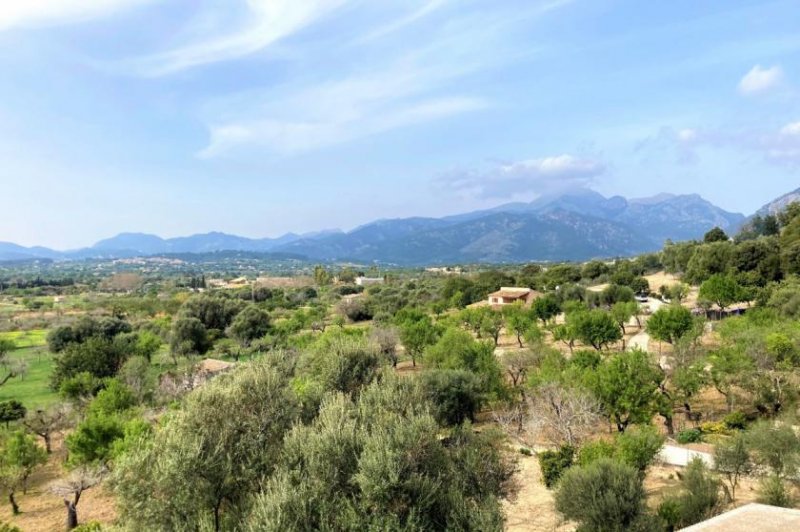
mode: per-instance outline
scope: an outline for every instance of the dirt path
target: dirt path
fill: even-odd
[[[519,470],[516,475],[520,488],[516,498],[512,501],[504,501],[504,508],[507,517],[506,530],[512,532],[570,532],[575,530],[575,526],[568,523],[563,523],[562,519],[555,509],[553,494],[543,485],[537,458],[532,456],[519,455]]]

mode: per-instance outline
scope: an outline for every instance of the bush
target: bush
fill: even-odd
[[[545,451],[538,454],[539,463],[542,473],[544,485],[548,488],[552,488],[562,476],[566,470],[573,466],[574,450],[571,446],[563,446],[557,451]]]
[[[519,450],[520,454],[524,455],[525,456],[532,456],[533,453],[532,452],[530,449],[523,447],[522,446]]]
[[[677,442],[681,444],[695,443],[700,441],[702,437],[702,432],[698,429],[687,429],[679,432],[676,437]]]
[[[655,427],[649,426],[633,427],[617,437],[615,457],[621,461],[636,468],[642,475],[653,461],[663,445],[665,440],[664,436],[659,433]]]
[[[741,430],[746,427],[747,419],[746,415],[742,411],[737,411],[729,414],[724,417],[723,422],[726,427],[731,430]]]
[[[475,374],[464,370],[429,370],[424,373],[421,379],[422,389],[425,396],[432,404],[434,416],[439,423],[446,426],[460,425],[466,419],[474,421],[476,412],[480,409],[485,399],[480,380]]]
[[[728,430],[727,425],[723,422],[705,422],[701,424],[700,429],[703,434],[726,434]]]
[[[645,499],[645,492],[641,478],[635,468],[610,459],[602,459],[588,466],[573,468],[566,472],[555,495],[556,507],[566,518],[580,523],[579,530],[586,532],[619,532],[631,530],[657,530],[646,512]]]
[[[586,466],[603,458],[612,458],[615,452],[615,448],[614,444],[605,440],[598,440],[587,443],[580,448],[577,461],[580,466]]]
[[[721,512],[721,483],[709,471],[704,462],[699,458],[695,458],[689,464],[684,472],[680,493],[669,497],[660,505],[658,512],[660,517],[665,520],[670,527],[684,528],[713,517]]]
[[[758,493],[758,502],[769,505],[774,506],[789,508],[793,507],[793,500],[783,481],[779,476],[772,474],[762,479],[759,486]]]

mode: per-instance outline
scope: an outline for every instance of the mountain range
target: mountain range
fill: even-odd
[[[306,257],[310,260],[372,262],[403,265],[418,265],[479,262],[492,263],[534,261],[581,260],[598,257],[627,256],[660,249],[667,238],[675,241],[701,238],[706,231],[717,226],[729,233],[735,232],[746,219],[743,214],[727,212],[695,194],[683,195],[661,194],[650,198],[628,199],[618,196],[608,198],[588,188],[538,198],[530,203],[509,203],[489,209],[439,218],[412,218],[377,220],[346,232],[336,229],[304,234],[290,233],[277,238],[253,239],[217,232],[167,239],[144,233],[123,233],[80,250],[58,251],[41,247],[27,248],[9,243],[0,243],[0,260],[114,258],[179,253],[203,253],[221,251],[282,252]],[[768,204],[762,210],[771,210],[800,197],[800,189]]]

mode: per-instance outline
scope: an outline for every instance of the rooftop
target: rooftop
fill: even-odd
[[[764,532],[782,532],[792,530],[800,530],[800,510],[776,507],[755,503],[751,503],[692,526],[684,529],[683,532],[751,532],[755,531]]]

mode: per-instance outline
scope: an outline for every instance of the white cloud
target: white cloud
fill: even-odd
[[[226,31],[172,50],[137,59],[133,63],[133,68],[141,74],[149,76],[160,76],[200,65],[238,58],[257,52],[305,28],[348,2],[350,0],[246,0],[247,12],[241,25],[232,31]],[[217,21],[216,27],[229,25],[228,18],[233,6],[227,5],[218,13],[206,13],[203,25],[209,26],[209,19]]]
[[[480,98],[456,95],[438,96],[429,94],[448,80],[458,75],[458,70],[449,71],[445,68],[421,68],[406,61],[402,61],[381,71],[358,75],[297,90],[290,89],[278,94],[265,92],[255,95],[250,102],[237,101],[237,105],[248,109],[246,113],[210,126],[210,143],[197,154],[204,158],[219,156],[242,146],[256,146],[283,154],[299,153],[346,142],[385,131],[484,108],[489,104]]]
[[[154,0],[5,0],[0,3],[0,30],[15,28],[25,28],[54,25],[73,22],[77,22],[107,15],[119,10]]]
[[[428,0],[419,8],[402,17],[376,29],[368,33],[357,41],[359,44],[371,41],[397,31],[423,18],[445,6],[451,0]]]
[[[697,130],[689,128],[678,130],[677,137],[679,141],[689,143],[694,141],[698,138],[698,134]]]
[[[578,157],[568,154],[561,155],[532,159],[498,165],[487,170],[452,171],[437,177],[437,184],[448,189],[454,189],[464,195],[486,199],[510,198],[519,195],[534,193],[538,195],[551,193],[558,190],[585,187],[606,171],[606,165],[598,159]]]
[[[781,130],[781,135],[794,136],[800,136],[800,121],[790,123],[784,126]]]
[[[738,87],[741,94],[746,95],[754,95],[767,92],[780,86],[784,77],[783,69],[778,65],[764,69],[761,65],[757,64],[740,80]]]
[[[482,95],[466,94],[460,82],[470,76],[499,66],[531,51],[508,45],[506,37],[510,29],[520,24],[521,11],[490,9],[464,12],[451,0],[426,0],[399,14],[392,12],[394,23],[372,25],[382,32],[393,31],[405,26],[417,28],[423,18],[444,7],[449,7],[447,24],[426,26],[421,46],[412,50],[374,43],[360,45],[356,42],[330,53],[313,47],[314,53],[299,54],[303,74],[292,83],[255,90],[213,103],[207,108],[209,143],[196,154],[204,158],[211,158],[250,148],[257,148],[268,153],[296,154],[347,142],[394,129],[436,120],[486,108],[492,103]],[[567,4],[563,1],[545,4],[548,11]],[[543,7],[537,4],[538,10],[527,17],[542,15]],[[353,16],[358,18],[354,8],[365,6],[354,2]],[[301,53],[306,43],[298,42]]]

